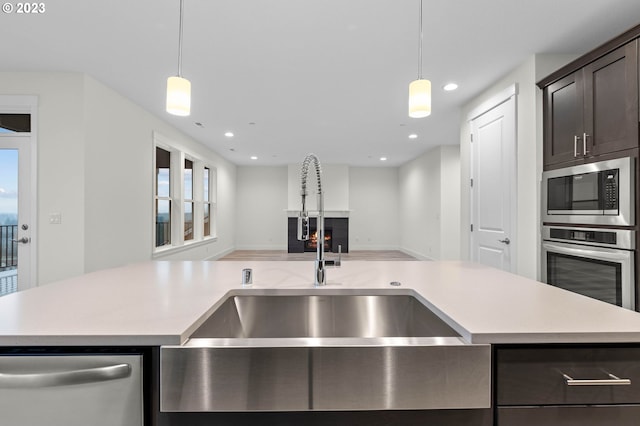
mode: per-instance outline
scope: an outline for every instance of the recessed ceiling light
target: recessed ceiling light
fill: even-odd
[[[229,138],[234,136],[234,133],[233,133],[229,131],[227,133],[226,131],[224,135],[227,137],[229,137]]]
[[[457,89],[458,87],[459,86],[455,83],[449,83],[442,87],[446,91],[452,91]]]
[[[252,160],[256,160],[259,158],[256,156],[251,156],[250,159]]]
[[[380,161],[387,161],[387,157],[380,157]]]
[[[409,139],[415,139],[419,136],[416,134],[411,134],[407,137],[409,137]]]

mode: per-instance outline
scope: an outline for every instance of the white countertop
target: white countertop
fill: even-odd
[[[328,286],[320,288],[312,287],[314,262],[299,261],[253,262],[235,261],[151,261],[93,273],[6,296],[0,298],[0,346],[31,345],[172,345],[183,343],[214,309],[229,291],[295,292],[301,290],[320,292],[380,290],[413,293],[471,343],[561,343],[640,342],[640,314],[511,274],[477,264],[465,262],[394,261],[390,262],[346,261],[338,268],[328,270]],[[240,284],[242,268],[252,268],[254,273],[253,286],[243,289]],[[390,287],[390,281],[401,281],[401,287]]]

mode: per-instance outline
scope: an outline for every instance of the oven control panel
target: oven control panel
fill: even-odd
[[[629,250],[635,250],[635,231],[627,229],[595,228],[572,227],[558,226],[542,226],[542,239],[545,241],[551,241],[569,243],[579,245],[583,245],[604,247]]]
[[[587,242],[592,242],[604,244],[610,244],[615,245],[617,242],[617,235],[615,231],[606,231],[584,230],[576,229],[558,228],[550,227],[550,235],[551,239],[555,239],[568,241]]]

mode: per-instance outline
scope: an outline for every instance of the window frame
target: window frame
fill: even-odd
[[[155,251],[160,251],[164,248],[172,246],[174,240],[173,229],[174,214],[175,215],[173,199],[174,186],[172,168],[173,170],[173,152],[165,147],[154,143],[153,154],[153,199],[153,238],[152,243]],[[169,205],[169,244],[157,245],[157,208],[159,200],[168,201]],[[169,153],[169,189],[167,197],[158,195],[157,150],[161,149]]]
[[[217,209],[213,209],[216,203],[214,199],[214,191],[212,191],[212,187],[217,186],[217,174],[215,173],[215,169],[205,165],[201,171],[208,170],[207,189],[208,200],[204,199],[205,190],[204,185],[205,180],[203,175],[201,181],[203,185],[202,191],[203,197],[203,206],[202,211],[203,215],[202,220],[203,238],[210,237],[216,237],[215,229],[218,229],[214,226]],[[205,225],[204,218],[205,206],[209,205],[209,234],[205,235]]]
[[[215,217],[217,213],[216,203],[217,191],[217,169],[207,160],[156,132],[153,133],[153,162],[152,169],[153,173],[152,204],[152,258],[174,253],[212,242],[217,241],[217,229]],[[156,206],[157,194],[156,159],[156,147],[170,152],[170,191],[169,195],[171,214],[171,244],[156,247]],[[204,167],[210,170],[209,182],[210,226],[211,235],[204,236]],[[194,226],[193,239],[185,241],[185,202],[193,202],[193,214],[192,218]],[[192,177],[192,199],[185,199],[185,159],[193,162]]]

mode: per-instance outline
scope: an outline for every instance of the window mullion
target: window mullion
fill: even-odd
[[[203,190],[204,186],[203,183],[204,171],[203,173],[204,166],[202,161],[194,161],[193,180],[193,194],[194,210],[193,214],[194,226],[194,238],[197,240],[202,240],[204,235],[203,224],[202,224],[204,215],[203,212]]]
[[[172,185],[173,191],[172,195],[173,201],[172,206],[175,212],[172,216],[172,236],[175,246],[182,246],[184,243],[184,200],[183,196],[184,180],[184,171],[183,171],[185,155],[183,152],[175,152],[171,159]]]

